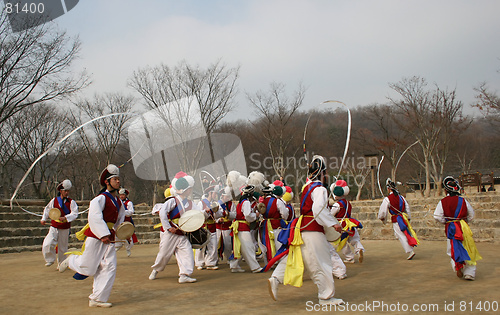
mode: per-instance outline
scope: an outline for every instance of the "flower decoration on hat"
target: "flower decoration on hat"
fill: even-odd
[[[187,190],[188,189],[194,187],[194,178],[184,172],[181,171],[177,173],[172,181],[172,185],[174,189],[176,194],[181,194]],[[171,192],[172,194],[172,189]]]
[[[334,196],[335,195],[337,197],[341,197],[346,196],[349,194],[350,190],[345,180],[337,180],[335,183],[330,186],[330,190]]]

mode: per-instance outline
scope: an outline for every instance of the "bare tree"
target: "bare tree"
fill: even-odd
[[[127,123],[133,115],[132,108],[134,100],[133,96],[126,96],[119,93],[106,93],[102,95],[96,95],[91,99],[83,99],[75,102],[76,110],[71,112],[71,119],[69,120],[73,128],[78,127],[87,122],[95,118],[109,114],[121,114],[96,120],[89,125],[89,128],[83,128],[79,130],[78,135],[82,145],[86,152],[89,160],[92,161],[93,168],[96,172],[100,172],[105,166],[113,162],[117,148],[120,142],[126,140],[125,128]]]
[[[251,104],[257,111],[257,115],[260,122],[253,124],[260,130],[268,148],[268,151],[271,156],[275,173],[280,177],[284,177],[288,166],[288,160],[286,156],[289,146],[293,140],[293,133],[290,131],[297,126],[292,124],[294,115],[302,104],[305,94],[305,89],[300,82],[297,89],[292,96],[286,95],[286,86],[282,83],[271,82],[268,91],[259,91],[252,95],[247,93],[247,98]]]
[[[236,83],[239,76],[239,67],[230,68],[219,60],[204,69],[198,65],[194,66],[190,65],[185,61],[181,61],[178,65],[172,68],[164,64],[153,67],[145,67],[134,72],[128,84],[139,93],[143,98],[147,107],[157,111],[158,116],[163,121],[170,133],[179,138],[176,142],[182,146],[182,150],[177,150],[179,163],[188,165],[183,165],[184,170],[194,170],[201,157],[204,146],[204,141],[198,142],[198,147],[193,149],[192,144],[188,148],[188,141],[183,141],[184,133],[192,125],[201,120],[203,131],[207,138],[211,159],[215,162],[211,134],[219,123],[233,107],[234,98],[237,92]],[[198,108],[183,108],[186,103],[180,100],[194,98]],[[168,104],[171,108],[164,108]],[[190,155],[189,161],[185,158]]]
[[[475,96],[477,103],[473,105],[481,110],[485,117],[494,122],[499,123],[500,121],[500,98],[495,91],[491,91],[485,82],[482,82],[478,87],[474,88],[477,94]]]
[[[53,23],[47,23],[38,27],[30,28],[14,34],[9,28],[7,15],[3,9],[0,13],[0,124],[25,108],[37,104],[66,97],[81,89],[90,83],[88,77],[82,73],[76,74],[70,70],[71,65],[78,55],[81,45],[79,39],[70,37],[65,32],[57,30]]]
[[[391,166],[391,177],[395,182],[396,178],[396,168],[400,157],[406,148],[409,142],[407,132],[401,129],[395,120],[395,111],[394,107],[387,105],[371,105],[366,107],[362,115],[363,121],[363,125],[373,128],[372,132],[368,134],[362,129],[358,129],[357,140],[367,144],[366,146],[370,147],[380,152]]]
[[[457,100],[455,90],[450,91],[442,90],[438,87],[433,91],[426,89],[427,83],[425,79],[418,77],[406,78],[397,83],[390,84],[390,87],[400,95],[402,99],[397,99],[389,98],[392,104],[399,110],[395,116],[395,121],[401,129],[409,133],[417,140],[422,152],[422,159],[416,159],[424,170],[426,183],[425,196],[430,196],[431,182],[431,177],[435,183],[439,183],[442,178],[449,151],[450,140],[459,130],[458,126],[462,126],[467,120],[462,117],[461,113],[463,106],[462,102]]]
[[[56,143],[67,133],[69,127],[65,121],[65,114],[56,109],[51,105],[41,103],[26,108],[22,111],[11,117],[10,121],[15,121],[19,122],[12,136],[13,142],[18,144],[16,157],[13,161],[13,165],[17,167],[21,173],[29,169],[32,164]],[[47,183],[54,183],[58,181],[58,176],[62,171],[57,166],[60,148],[55,148],[42,158],[28,175],[32,190],[35,194],[37,198],[47,198],[50,194],[50,189],[56,187]]]

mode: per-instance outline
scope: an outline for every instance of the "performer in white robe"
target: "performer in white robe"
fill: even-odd
[[[217,251],[217,245],[216,222],[222,215],[222,210],[217,202],[217,194],[219,189],[217,185],[213,185],[205,188],[205,194],[198,204],[198,208],[203,210],[206,221],[204,227],[210,232],[210,239],[206,246],[195,250],[195,265],[199,271],[205,268],[208,270],[217,270],[218,268],[217,264],[218,260]]]
[[[42,253],[46,262],[45,266],[49,267],[57,260],[58,264],[62,262],[67,257],[63,254],[68,250],[68,245],[71,222],[75,220],[78,216],[78,206],[75,201],[68,197],[72,184],[70,180],[66,179],[57,186],[58,196],[50,201],[45,208],[40,222],[44,226],[49,219],[49,212],[52,208],[56,208],[60,210],[61,216],[57,221],[51,219],[49,231],[43,242],[42,249]],[[57,247],[57,255],[56,252],[56,245]]]
[[[125,211],[125,221],[130,222],[135,225],[132,216],[135,211],[133,203],[128,197],[129,193],[128,189],[121,188],[119,191],[119,197],[124,205]],[[123,242],[119,242],[115,243],[116,252],[124,246],[126,250],[128,258],[131,256],[131,250],[134,244],[138,242],[135,232],[129,240],[123,240]]]
[[[229,258],[232,253],[232,246],[231,229],[230,229],[232,222],[236,217],[236,207],[234,203],[231,199],[230,187],[226,186],[221,192],[221,196],[218,202],[220,207],[221,216],[216,222],[216,232],[218,248],[218,255],[221,260],[224,258],[227,260],[227,264],[229,264]]]
[[[183,231],[179,229],[177,223],[182,214],[189,210],[198,209],[188,198],[191,195],[194,184],[194,178],[183,172],[179,172],[172,182],[175,189],[176,195],[167,199],[160,209],[159,214],[162,225],[162,232],[160,240],[159,249],[155,262],[151,267],[153,269],[149,277],[150,280],[156,280],[158,272],[164,270],[172,255],[175,255],[179,269],[179,283],[191,283],[196,282],[196,279],[190,277],[194,270],[194,260],[193,249],[191,244]]]
[[[301,198],[301,232],[303,243],[300,248],[304,266],[309,272],[312,280],[316,285],[318,289],[318,293],[319,303],[323,305],[335,305],[344,304],[343,300],[334,297],[335,293],[334,281],[332,272],[333,268],[330,250],[330,245],[327,240],[323,229],[333,227],[337,232],[341,232],[341,227],[337,220],[332,216],[328,210],[328,194],[326,189],[323,185],[326,173],[326,160],[321,156],[316,155],[313,158],[309,168],[308,179],[310,179],[303,190]],[[287,266],[287,259],[282,258],[278,265],[271,276],[268,280],[269,293],[274,300],[277,300],[278,283],[284,283],[285,273]]]
[[[246,271],[240,267],[240,262],[243,257],[253,273],[259,273],[262,269],[257,261],[256,256],[255,240],[251,233],[250,223],[255,222],[257,219],[256,209],[251,205],[256,203],[253,194],[256,187],[252,185],[247,185],[243,190],[243,194],[237,207],[236,212],[236,217],[232,225],[233,235],[233,259],[230,260],[230,268],[232,273],[242,272]]]
[[[405,223],[402,219],[405,214],[410,221],[411,217],[410,208],[405,198],[400,195],[396,187],[396,184],[389,179],[387,179],[386,183],[388,194],[388,196],[384,198],[378,213],[378,218],[384,223],[384,225],[390,214],[395,237],[399,240],[404,250],[408,255],[407,259],[410,260],[415,256],[414,247],[418,244],[418,240],[407,229],[409,223]],[[400,227],[404,226],[404,230]]]
[[[113,305],[107,302],[109,298],[116,274],[117,265],[116,252],[113,241],[115,240],[115,231],[120,224],[124,221],[125,210],[117,194],[120,187],[119,170],[115,165],[109,164],[101,174],[100,181],[101,185],[105,187],[100,194],[90,202],[88,216],[88,225],[82,231],[86,237],[85,242],[85,249],[81,255],[71,255],[59,265],[59,271],[64,272],[68,267],[76,272],[74,278],[78,280],[82,280],[89,276],[94,276],[93,287],[93,291],[89,298],[89,307],[110,307]]]

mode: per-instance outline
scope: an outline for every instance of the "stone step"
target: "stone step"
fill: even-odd
[[[12,248],[23,247],[28,247],[32,246],[38,248],[34,250],[40,250],[44,239],[47,233],[40,235],[16,235],[6,236],[0,237],[0,252],[4,249],[12,247]],[[151,231],[137,232],[136,234],[140,243],[145,243],[149,244],[154,243],[159,243],[159,237],[160,233],[158,229],[158,231]],[[69,248],[74,247],[79,248],[83,245],[83,241],[79,241],[72,233],[69,240]],[[13,250],[14,253],[17,250]]]
[[[47,235],[49,229],[49,225],[44,226],[40,225],[30,227],[28,226],[20,226],[18,221],[6,221],[12,223],[11,226],[2,226],[0,229],[0,242],[2,237],[7,236],[19,236],[23,235],[30,236]],[[154,231],[153,225],[149,224],[135,224],[135,230],[137,233]],[[83,225],[79,226],[71,226],[71,234],[78,232],[84,226]]]

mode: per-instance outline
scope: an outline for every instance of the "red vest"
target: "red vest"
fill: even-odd
[[[304,188],[301,195],[301,204],[300,213],[304,216],[302,220],[302,226],[308,226],[302,230],[309,231],[313,231],[324,232],[324,228],[314,220],[313,210],[312,212],[313,201],[311,197],[312,192],[318,187],[322,187],[321,183],[317,182],[312,182],[307,185]],[[312,220],[313,222],[309,224]]]
[[[222,221],[224,222],[216,223],[216,229],[223,230],[229,230],[231,225],[232,225],[232,221]],[[222,207],[224,212],[223,217],[226,217],[232,207],[232,201],[228,201],[227,203],[223,204],[222,203]]]
[[[62,229],[68,229],[72,226],[70,222],[56,222],[55,220],[51,220],[51,226],[55,228]],[[63,209],[62,205],[59,205],[58,198],[54,198],[54,208],[56,208],[60,210],[61,214],[61,218],[66,216],[64,215],[66,215]],[[66,202],[64,202],[65,208],[71,212],[71,207],[70,209],[72,199],[68,198],[66,198]]]
[[[340,219],[347,218],[351,218],[351,215],[352,207],[350,203],[350,202],[345,199],[340,199],[337,203],[339,204],[340,208],[340,209],[335,216],[335,217]]]
[[[272,196],[268,196],[264,199],[263,203],[264,203],[266,207],[266,211],[263,215],[264,218],[270,220],[272,228],[275,229],[281,227],[280,223],[281,219],[281,215],[278,209],[277,204],[278,201],[276,197]]]
[[[467,207],[465,200],[466,199],[463,200],[458,216],[459,217],[455,216],[458,204],[459,198],[459,196],[447,196],[441,200],[444,216],[449,218],[466,219],[468,214]]]
[[[118,209],[115,205],[111,199],[106,194],[102,194],[105,198],[105,205],[103,211],[102,209],[103,220],[107,223],[116,223],[118,218],[119,209],[120,209],[122,204],[120,199],[119,198],[115,198],[116,202],[117,200]],[[84,233],[87,236],[91,237],[98,238],[91,230],[90,226]],[[113,242],[115,238],[115,233],[114,229],[110,229],[110,234],[111,234],[110,238]]]
[[[247,223],[244,215],[242,211],[242,206],[244,202],[250,202],[249,200],[245,199],[238,203],[236,210],[236,216],[235,220],[236,220],[240,221],[239,224],[238,231],[250,231],[250,228],[248,222]],[[240,222],[242,221],[246,221],[244,222]]]
[[[394,193],[388,195],[388,200],[389,198],[390,204],[389,211],[391,215],[391,219],[392,223],[396,223],[397,221],[397,216],[401,214],[402,213],[406,213],[406,205],[405,201],[403,197],[399,195],[395,195]]]

